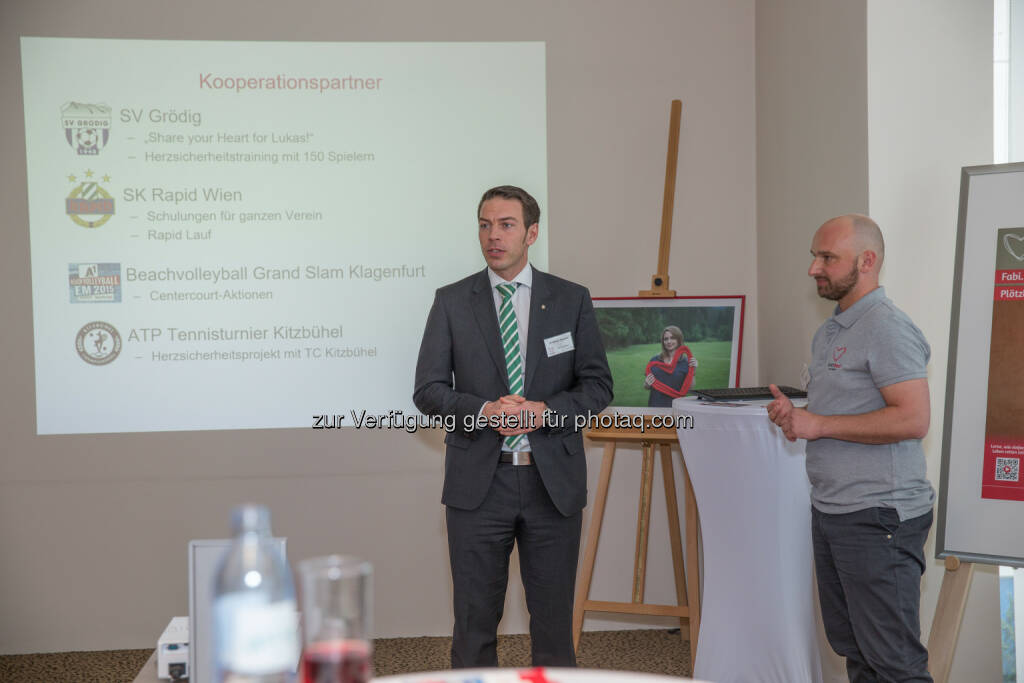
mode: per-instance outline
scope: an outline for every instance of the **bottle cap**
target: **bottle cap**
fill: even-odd
[[[269,510],[265,505],[251,504],[243,504],[234,508],[232,512],[232,521],[233,527],[236,533],[243,531],[251,531],[262,532],[268,534],[270,533],[270,514]]]

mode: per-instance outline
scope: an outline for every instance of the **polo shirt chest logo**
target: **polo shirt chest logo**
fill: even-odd
[[[838,346],[834,348],[832,355],[832,361],[828,363],[828,370],[838,370],[842,368],[842,365],[838,362],[847,350],[847,346]]]

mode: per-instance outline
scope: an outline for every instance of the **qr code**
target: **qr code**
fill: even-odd
[[[1006,481],[1019,482],[1020,458],[996,458],[996,462],[995,481]]]

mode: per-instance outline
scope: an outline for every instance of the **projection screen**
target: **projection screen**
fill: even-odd
[[[164,41],[22,38],[38,434],[307,427],[320,415],[345,426],[361,415],[390,416],[392,428],[416,413],[410,399],[417,347],[434,289],[482,268],[475,217],[476,202],[487,187],[508,183],[524,186],[547,208],[544,43],[317,43]],[[546,230],[530,251],[532,263],[547,268]]]

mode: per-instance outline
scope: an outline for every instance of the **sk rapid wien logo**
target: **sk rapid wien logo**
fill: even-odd
[[[73,183],[78,183],[72,190],[66,199],[66,212],[75,223],[86,228],[97,228],[105,224],[114,213],[114,199],[98,182],[90,180],[94,174],[92,170],[85,170],[86,180],[79,182],[77,177],[73,174],[68,176],[68,180]],[[104,175],[101,180],[105,183],[109,183],[110,175]]]
[[[70,146],[76,150],[79,155],[97,155],[109,140],[111,117],[111,108],[107,105],[70,102],[61,107],[61,124],[65,131],[66,138]]]
[[[97,321],[86,324],[80,329],[76,336],[75,345],[78,354],[84,361],[93,365],[106,365],[116,359],[122,348],[121,336],[113,326],[105,322]]]

